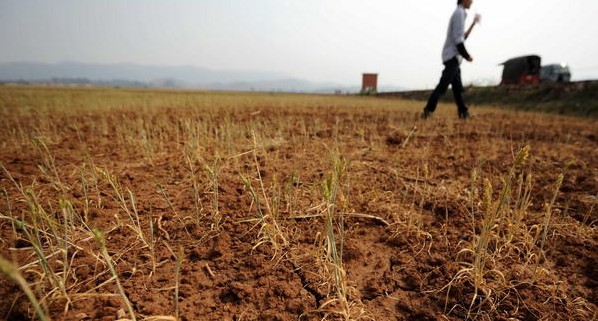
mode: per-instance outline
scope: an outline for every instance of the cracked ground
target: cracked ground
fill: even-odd
[[[147,90],[4,87],[0,89],[0,238],[0,255],[16,267],[45,312],[52,320],[237,320],[588,320],[596,317],[598,252],[596,198],[598,191],[598,138],[597,121],[473,106],[471,120],[458,121],[454,105],[441,105],[432,119],[419,120],[420,104],[411,101],[362,97],[156,91]],[[36,317],[32,303],[12,276],[0,275],[0,318],[23,321]],[[102,230],[113,274],[92,230]],[[483,234],[490,240],[479,252]],[[483,265],[475,265],[476,257],[485,259]]]

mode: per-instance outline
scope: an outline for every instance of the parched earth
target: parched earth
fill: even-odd
[[[431,120],[418,119],[419,104],[401,100],[347,97],[131,91],[22,88],[0,90],[0,238],[0,255],[16,267],[51,320],[207,320],[591,320],[597,318],[598,274],[597,196],[598,192],[598,121],[509,111],[473,106],[474,118],[459,122],[451,105],[442,105]],[[15,277],[0,274],[0,319],[29,320],[37,317],[31,303]],[[103,255],[94,228],[103,232],[109,261]],[[108,262],[116,269],[112,275]]]

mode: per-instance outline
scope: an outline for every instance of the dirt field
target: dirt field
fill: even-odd
[[[472,106],[473,119],[458,121],[454,105],[440,105],[432,120],[419,120],[421,103],[392,99],[324,96],[16,87],[0,86],[0,308],[0,319],[13,320],[49,319],[56,320],[325,320],[596,320],[598,296],[598,121]]]

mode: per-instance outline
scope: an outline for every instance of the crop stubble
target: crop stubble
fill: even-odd
[[[401,100],[335,96],[17,87],[4,86],[0,88],[0,197],[0,255],[17,267],[46,314],[53,320],[113,320],[117,319],[180,320],[322,320],[588,320],[596,317],[598,255],[596,229],[598,138],[596,121],[474,107],[475,118],[464,122],[456,119],[453,106],[442,106],[432,120],[418,120],[419,103]],[[0,277],[0,316],[10,320],[29,319],[37,315],[19,283],[5,274]],[[103,253],[93,229],[103,232],[107,253]],[[519,152],[529,146],[529,155],[524,161],[516,159]]]

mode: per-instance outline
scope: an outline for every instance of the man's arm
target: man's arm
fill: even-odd
[[[455,11],[451,19],[452,28],[451,35],[452,39],[455,44],[460,55],[464,58],[469,61],[472,59],[466,49],[464,44],[465,40],[465,24],[464,26],[465,20],[464,11]]]
[[[466,49],[464,43],[459,43],[458,45],[457,43],[457,48],[461,56],[470,62],[474,60],[473,59]]]
[[[476,23],[475,20],[470,26],[467,31],[466,31],[464,36],[466,40],[468,38]]]
[[[467,39],[472,31],[475,25],[480,22],[481,16],[478,14],[476,14],[472,23],[468,29],[465,33],[464,37]]]

